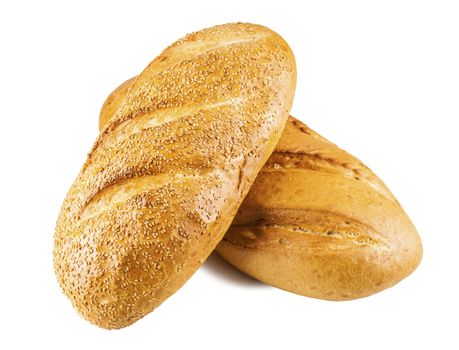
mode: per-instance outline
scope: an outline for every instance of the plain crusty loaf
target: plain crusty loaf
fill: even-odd
[[[165,50],[133,81],[127,94],[103,129],[64,202],[56,226],[54,252],[54,268],[62,289],[82,316],[93,323],[105,328],[119,328],[129,325],[153,310],[178,289],[204,261],[224,235],[256,176],[278,142],[292,103],[296,78],[295,62],[291,50],[279,35],[262,26],[247,24],[227,24],[190,34]]]
[[[396,199],[380,179],[357,159],[328,141],[291,116],[279,143],[257,178],[225,237],[217,247],[217,251],[228,261],[242,271],[266,283],[301,295],[330,300],[346,300],[368,296],[394,285],[415,270],[422,258],[422,245],[416,229]]]
[[[411,273],[419,263],[422,255],[422,245],[415,228],[391,192],[377,176],[357,159],[330,142],[294,118],[290,116],[278,145],[257,178],[225,237],[217,247],[217,251],[227,260],[242,271],[264,282],[289,291],[316,298],[335,300],[353,299],[370,295],[393,285]],[[113,109],[123,101],[133,79],[129,79],[113,91],[104,103],[99,119],[100,129],[111,118]]]

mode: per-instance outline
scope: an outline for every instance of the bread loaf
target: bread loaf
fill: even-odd
[[[293,54],[283,39],[265,27],[249,24],[228,24],[193,33],[178,41],[162,52],[132,83],[122,102],[113,109],[113,115],[103,128],[80,173],[68,192],[59,215],[55,231],[54,264],[56,274],[62,289],[82,316],[96,325],[106,328],[120,328],[131,324],[153,310],[178,289],[204,261],[223,237],[256,176],[278,142],[292,103],[296,78],[296,70]]]
[[[411,273],[421,261],[422,245],[414,226],[390,191],[380,179],[356,158],[336,146],[294,118],[290,117],[277,147],[258,176],[227,234],[217,247],[217,251],[235,267],[261,281],[298,294],[322,299],[339,300],[354,299],[370,295],[393,285]],[[99,120],[101,129],[113,114],[112,110],[124,99],[130,86],[131,78],[113,91],[104,103]]]
[[[379,178],[357,159],[328,141],[294,118],[290,117],[279,143],[257,178],[225,237],[217,247],[218,253],[240,270],[263,282],[301,295],[330,300],[347,300],[368,296],[391,286],[398,282],[415,270],[421,260],[422,248],[420,239],[414,226],[394,196]]]

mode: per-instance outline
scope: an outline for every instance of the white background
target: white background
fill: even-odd
[[[167,1],[92,2],[2,1],[0,7],[1,205],[1,224],[0,348],[95,349],[176,349],[180,348],[203,349],[333,349],[458,349],[458,214],[459,18],[458,1],[261,1]],[[138,73],[165,47],[188,32],[231,21],[246,21],[263,24],[280,33],[290,44],[296,56],[298,68],[298,85],[292,114],[366,163],[388,184],[418,228],[424,244],[424,259],[416,272],[393,288],[368,298],[349,302],[328,302],[302,297],[261,284],[239,273],[216,256],[212,256],[184,287],[154,312],[132,326],[119,331],[108,331],[97,328],[79,317],[59,288],[52,269],[52,241],[54,226],[61,203],[97,135],[98,112],[106,96],[120,83]]]

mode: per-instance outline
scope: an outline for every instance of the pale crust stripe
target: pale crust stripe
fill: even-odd
[[[140,194],[146,193],[154,189],[168,184],[182,182],[194,178],[202,176],[202,174],[194,172],[186,173],[183,172],[174,174],[164,173],[131,178],[122,180],[111,186],[106,188],[98,193],[83,210],[80,215],[80,220],[83,221],[88,220],[101,214],[106,211],[114,208],[118,205]]]
[[[105,138],[98,148],[101,149],[101,147],[108,148],[113,147],[132,136],[142,132],[145,130],[158,127],[165,124],[179,120],[183,118],[197,113],[200,111],[204,111],[226,106],[233,106],[236,104],[244,102],[245,98],[234,98],[208,104],[196,104],[187,106],[163,108],[147,112],[140,116],[133,119],[128,119],[123,122]]]

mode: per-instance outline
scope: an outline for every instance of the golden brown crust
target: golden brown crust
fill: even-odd
[[[294,58],[287,44],[275,33],[264,27],[250,24],[231,24],[210,28],[187,36],[162,52],[127,88],[118,104],[112,101],[107,104],[112,111],[87,160],[65,199],[56,225],[54,255],[55,271],[62,288],[80,314],[90,321],[104,328],[119,328],[129,325],[150,312],[181,286],[207,257],[221,239],[259,171],[278,141],[292,104],[296,75]]]
[[[321,136],[294,118],[290,116],[279,142],[257,178],[226,235],[217,247],[217,251],[227,260],[242,271],[264,282],[295,293],[317,298],[335,300],[347,300],[367,296],[392,286],[413,271],[419,263],[422,255],[422,246],[415,228],[389,189],[375,174],[357,159]],[[122,100],[127,84],[123,84],[110,95]],[[111,115],[102,107],[101,117]]]
[[[328,141],[291,116],[278,145],[257,178],[225,237],[217,247],[217,251],[227,260],[242,271],[268,284],[299,294],[329,300],[346,300],[368,296],[393,285],[411,273],[418,265],[422,256],[422,245],[415,228],[395,198],[380,179],[357,159]]]
[[[131,78],[120,85],[117,89],[113,91],[105,101],[102,108],[100,112],[99,123],[99,130],[102,130],[103,128],[108,122],[111,117],[114,116],[117,110],[127,94],[132,83],[134,82],[135,78]]]

